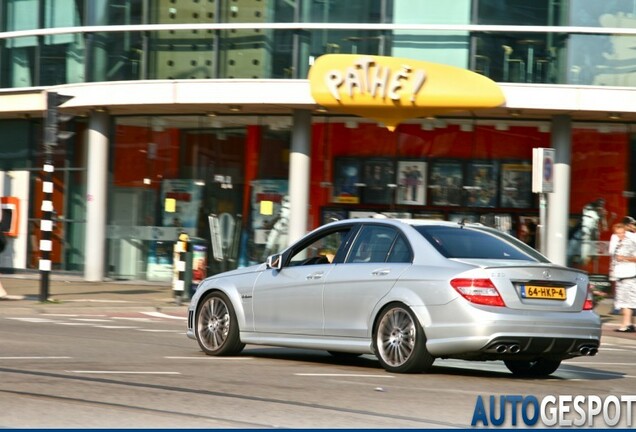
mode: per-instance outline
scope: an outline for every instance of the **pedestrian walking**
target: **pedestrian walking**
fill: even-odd
[[[636,241],[626,235],[626,225],[622,223],[618,223],[613,226],[613,231],[618,240],[612,256],[611,278],[615,280],[615,307],[622,310],[622,326],[614,331],[621,332],[634,332],[635,328],[633,324],[633,309],[636,308]]]
[[[622,219],[622,223],[625,228],[625,233],[627,237],[635,241],[636,241],[636,219],[630,216],[626,216]],[[617,235],[613,232],[610,238],[609,245],[609,251],[610,255],[613,255],[617,244],[619,239]]]

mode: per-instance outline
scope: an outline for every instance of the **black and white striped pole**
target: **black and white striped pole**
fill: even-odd
[[[43,191],[43,197],[41,210],[43,215],[40,224],[41,237],[40,240],[40,254],[39,269],[41,278],[40,295],[40,301],[44,302],[48,301],[49,295],[49,276],[51,269],[51,259],[53,220],[52,222],[53,208],[52,198],[53,188],[53,177],[54,167],[52,161],[45,161],[43,169],[44,172],[42,185]]]
[[[42,187],[43,196],[41,208],[42,216],[40,223],[40,255],[39,268],[41,280],[40,287],[40,302],[46,302],[49,298],[49,278],[52,267],[51,263],[53,218],[54,211],[53,204],[53,190],[54,156],[53,151],[60,141],[70,138],[74,133],[67,131],[59,132],[59,124],[67,121],[72,117],[61,115],[58,111],[59,106],[74,96],[59,95],[55,92],[47,92],[47,108],[44,129],[44,136],[43,143],[44,157]]]
[[[181,233],[174,245],[174,269],[173,288],[176,305],[181,305],[186,286],[188,285],[188,274],[187,255],[189,244],[189,236],[185,233]]]

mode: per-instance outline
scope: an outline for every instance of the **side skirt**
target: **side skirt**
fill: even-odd
[[[373,354],[371,340],[366,338],[336,338],[320,336],[284,334],[241,332],[240,335],[241,342],[248,344],[254,344],[285,347],[307,349],[312,349],[363,354]]]

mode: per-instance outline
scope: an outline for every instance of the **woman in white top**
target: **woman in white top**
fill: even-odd
[[[620,332],[634,332],[635,328],[633,324],[633,313],[632,309],[636,309],[636,274],[627,276],[619,275],[616,271],[616,266],[628,262],[636,263],[636,242],[632,238],[628,237],[625,225],[621,223],[614,224],[614,234],[618,238],[612,258],[612,271],[615,281],[615,307],[622,310],[623,321],[621,328],[614,330]]]
[[[630,216],[625,216],[622,221],[622,223],[625,227],[625,230],[627,237],[635,241],[636,241],[636,219]],[[613,255],[615,249],[618,242],[617,234],[613,233],[610,238],[609,244],[608,246],[610,255]]]

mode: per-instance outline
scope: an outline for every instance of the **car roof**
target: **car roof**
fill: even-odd
[[[424,226],[428,225],[439,226],[452,226],[456,227],[463,224],[456,222],[433,219],[404,219],[380,217],[373,217],[369,218],[365,218],[345,219],[329,223],[329,225],[356,223],[376,223],[392,225],[397,225],[404,224],[412,226]],[[483,227],[483,224],[473,223],[466,223],[465,226],[476,226]]]

